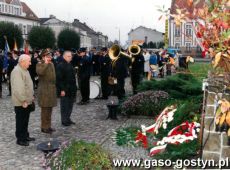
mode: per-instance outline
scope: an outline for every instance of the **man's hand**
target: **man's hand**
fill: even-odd
[[[64,97],[65,95],[65,91],[61,91],[61,97]]]
[[[22,106],[23,108],[27,108],[28,107],[28,103],[26,101],[24,102],[23,102]]]

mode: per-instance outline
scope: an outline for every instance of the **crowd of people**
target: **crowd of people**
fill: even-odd
[[[24,146],[28,146],[30,141],[36,140],[30,136],[28,130],[28,125],[30,114],[34,109],[34,101],[37,97],[38,104],[41,109],[41,132],[50,134],[55,131],[51,124],[52,109],[57,105],[57,98],[60,98],[61,122],[62,126],[70,126],[76,124],[71,119],[71,115],[76,98],[78,86],[81,94],[81,101],[77,104],[84,105],[89,104],[90,88],[90,76],[100,76],[101,82],[101,87],[102,95],[96,99],[107,99],[111,95],[116,95],[120,101],[125,97],[125,77],[130,76],[133,89],[133,94],[137,94],[137,87],[143,79],[144,75],[149,79],[156,77],[163,77],[166,68],[167,75],[170,75],[172,69],[175,65],[175,58],[163,50],[154,52],[150,52],[143,50],[137,55],[130,57],[118,56],[114,62],[109,55],[109,50],[105,47],[98,51],[94,48],[88,52],[86,47],[78,50],[65,51],[60,49],[54,50],[47,49],[41,50],[35,50],[28,55],[22,52],[14,51],[8,53],[8,62],[7,69],[3,68],[4,56],[0,54],[0,99],[2,96],[2,82],[8,82],[9,95],[12,99],[16,116],[16,132],[17,144]],[[34,91],[37,90],[36,98]],[[124,52],[127,51],[120,49]],[[113,81],[111,84],[111,78]]]

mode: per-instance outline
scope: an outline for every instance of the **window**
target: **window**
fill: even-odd
[[[21,24],[19,24],[19,28],[20,28],[22,32],[23,30],[23,25]]]
[[[186,52],[191,52],[191,43],[186,43]]]
[[[24,24],[23,29],[23,33],[25,36],[26,32],[26,26]]]
[[[190,25],[186,25],[186,36],[192,36],[192,26]]]
[[[0,12],[2,12],[2,5],[0,3]]]
[[[178,36],[176,37],[180,36],[180,26],[176,26],[175,29],[175,36]]]
[[[175,43],[175,48],[178,49],[180,48],[180,43]]]
[[[27,33],[29,33],[31,31],[32,27],[31,25],[27,25]]]
[[[196,51],[198,52],[202,52],[202,50],[200,46],[197,46]]]
[[[5,5],[5,12],[7,12],[7,5]]]

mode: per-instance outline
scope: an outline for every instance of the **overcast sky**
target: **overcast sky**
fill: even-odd
[[[76,18],[82,22],[86,22],[88,25],[96,30],[101,32],[109,37],[109,40],[113,40],[118,39],[119,35],[119,28],[121,33],[121,41],[123,44],[127,41],[128,37],[127,35],[130,30],[137,27],[141,25],[158,30],[164,33],[164,21],[158,21],[158,19],[161,14],[156,10],[158,5],[162,6],[165,5],[168,9],[171,4],[171,0],[21,0],[26,2],[39,18],[42,17],[47,17],[51,14],[55,15],[59,19],[64,20],[69,22],[73,22],[73,19]]]

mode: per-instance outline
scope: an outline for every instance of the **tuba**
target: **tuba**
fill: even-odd
[[[133,56],[135,57],[136,56],[140,54],[141,50],[140,46],[136,45],[130,45],[128,49],[129,53]]]
[[[121,57],[125,57],[131,59],[131,56],[126,53],[121,51],[121,49],[119,45],[116,44],[112,46],[109,50],[109,56],[114,64],[118,58],[119,59]]]

